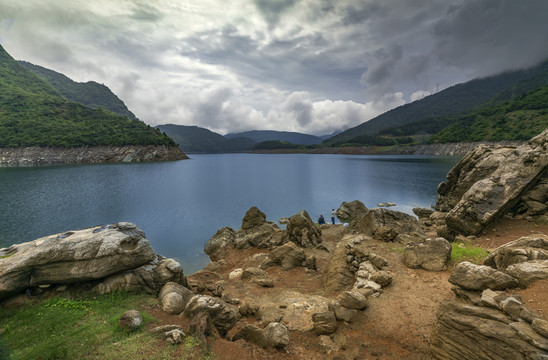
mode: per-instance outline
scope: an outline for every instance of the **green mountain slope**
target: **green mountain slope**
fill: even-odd
[[[161,145],[176,146],[172,139],[138,120],[129,118],[101,109],[91,109],[85,106],[68,100],[62,97],[59,91],[18,63],[0,45],[0,147],[40,146],[55,147],[68,147],[110,145]]]
[[[135,115],[128,109],[122,100],[121,100],[106,86],[93,81],[89,81],[85,83],[79,83],[72,80],[65,75],[46,68],[23,61],[18,62],[29,70],[43,79],[51,85],[63,96],[69,100],[80,103],[91,108],[102,108],[131,119],[135,119]]]
[[[165,133],[176,141],[181,149],[186,153],[208,153],[231,152],[245,151],[250,149],[257,143],[249,138],[239,137],[228,139],[217,133],[211,131],[207,129],[195,126],[189,126],[168,124],[155,127]]]
[[[548,127],[548,84],[538,89],[529,92],[514,99],[495,105],[486,107],[466,115],[454,119],[453,123],[443,129],[433,137],[430,141],[444,143],[449,142],[480,141],[525,140],[532,138]]]
[[[438,121],[443,117],[445,122],[436,124],[433,129],[437,131],[446,126],[452,121],[451,117],[468,113],[488,104],[492,105],[509,99],[520,94],[548,83],[548,63],[547,62],[530,69],[506,72],[495,76],[473,80],[465,83],[456,85],[417,101],[398,107],[380,115],[358,126],[345,131],[324,141],[324,144],[331,145],[343,144],[353,138],[361,136],[373,136],[387,129],[401,128],[405,125],[422,121],[424,126],[432,123],[432,118]]]
[[[319,144],[322,140],[322,138],[311,135],[301,133],[293,132],[278,131],[266,130],[255,130],[251,131],[237,133],[231,133],[224,136],[229,139],[240,137],[244,137],[249,138],[257,142],[274,141],[288,142],[294,144],[299,144],[308,145]]]

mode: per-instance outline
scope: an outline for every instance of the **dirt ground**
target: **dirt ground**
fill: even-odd
[[[403,359],[423,359],[427,356],[431,334],[440,302],[454,296],[448,281],[452,265],[445,272],[431,272],[404,267],[402,261],[404,244],[387,243],[372,240],[370,244],[371,250],[387,259],[393,274],[393,283],[384,289],[379,297],[370,299],[370,304],[353,323],[339,322],[339,328],[330,338],[338,348],[338,352],[321,343],[321,339],[312,332],[290,332],[290,343],[284,350],[266,349],[242,340],[234,342],[218,337],[209,340],[208,345],[218,359],[234,360],[255,359]],[[317,251],[316,255],[318,268],[317,272],[306,271],[303,267],[283,272],[278,266],[267,269],[268,276],[274,280],[274,288],[263,288],[256,284],[239,281],[225,281],[225,291],[233,297],[243,298],[256,295],[275,294],[282,289],[296,290],[303,293],[327,296],[322,290],[321,277],[328,260],[328,253]],[[473,241],[474,245],[490,250],[520,237],[537,233],[548,234],[548,225],[538,225],[524,220],[502,219]],[[533,283],[528,289],[519,289],[512,292],[522,297],[528,307],[547,319],[548,312],[548,280]],[[234,251],[223,262],[210,265],[204,270],[212,270],[226,280],[231,270],[257,265],[244,260],[255,254],[268,251],[264,249]],[[328,225],[322,231],[323,244],[331,251],[343,235],[345,227]],[[188,319],[168,315],[156,308],[151,311],[164,324],[175,324],[188,325]],[[188,276],[190,280],[211,275],[198,273]],[[254,317],[243,318],[249,323],[254,323]],[[236,327],[229,333],[229,337],[239,331]]]

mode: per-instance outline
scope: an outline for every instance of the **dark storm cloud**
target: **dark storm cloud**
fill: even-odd
[[[480,1],[468,1],[449,6],[446,15],[438,21],[433,28],[436,43],[435,54],[443,62],[454,67],[468,69],[473,75],[478,76],[492,74],[512,68],[517,68],[534,65],[548,57],[548,47],[545,42],[548,37],[548,1],[542,0],[525,0],[521,1],[505,0],[484,0]]]
[[[271,27],[275,26],[278,22],[282,13],[286,11],[294,5],[298,0],[254,0],[255,4],[261,13],[265,20]]]
[[[351,5],[347,6],[345,10],[345,15],[342,19],[342,24],[347,25],[364,24],[371,16],[375,16],[380,12],[381,8],[378,4],[363,4],[361,8]]]

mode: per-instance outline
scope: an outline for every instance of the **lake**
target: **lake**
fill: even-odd
[[[0,248],[60,232],[122,221],[132,222],[142,229],[156,252],[176,259],[183,265],[186,275],[199,270],[209,262],[202,248],[220,227],[229,226],[237,230],[246,211],[255,205],[265,213],[268,221],[277,221],[282,217],[288,217],[305,208],[314,221],[322,214],[329,221],[332,207],[337,209],[343,201],[361,200],[369,209],[381,202],[392,202],[398,205],[392,209],[412,214],[412,207],[429,207],[435,203],[438,185],[458,159],[454,157],[408,156],[277,154],[216,154],[212,155],[192,155],[190,160],[158,163],[81,165],[25,168],[0,168]]]

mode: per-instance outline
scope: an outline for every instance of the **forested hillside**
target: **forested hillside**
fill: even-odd
[[[506,72],[492,77],[477,79],[461,84],[456,85],[417,101],[398,107],[378,116],[373,119],[324,141],[328,145],[341,145],[347,143],[356,143],[358,137],[371,137],[381,133],[389,133],[400,136],[413,134],[420,132],[435,133],[447,126],[461,116],[488,105],[495,105],[543,85],[548,84],[548,61],[530,69]]]
[[[79,83],[72,80],[65,75],[46,68],[23,61],[19,61],[19,63],[43,79],[51,85],[63,96],[69,100],[80,103],[91,108],[102,108],[134,120],[135,115],[128,109],[122,100],[121,100],[106,86],[93,81],[89,81],[85,83]]]
[[[256,142],[274,141],[289,142],[287,143],[307,145],[319,144],[322,140],[321,138],[312,135],[294,132],[279,131],[267,130],[252,130],[254,131],[249,131],[237,133],[231,133],[224,136],[229,139],[240,137],[250,138]]]
[[[230,152],[245,151],[250,149],[257,143],[249,138],[239,137],[228,139],[217,133],[211,131],[207,129],[195,126],[189,126],[168,124],[155,127],[165,133],[176,141],[184,152],[189,153],[211,153]]]
[[[433,137],[431,141],[444,143],[451,142],[522,140],[527,140],[537,135],[548,127],[548,84],[540,88],[529,92],[511,100],[495,105],[486,107],[466,115],[457,118]]]
[[[0,147],[42,146],[47,147],[70,147],[108,145],[163,145],[176,146],[175,142],[166,135],[136,119],[132,119],[101,109],[92,109],[64,98],[53,86],[24,67],[16,61],[0,45]]]

